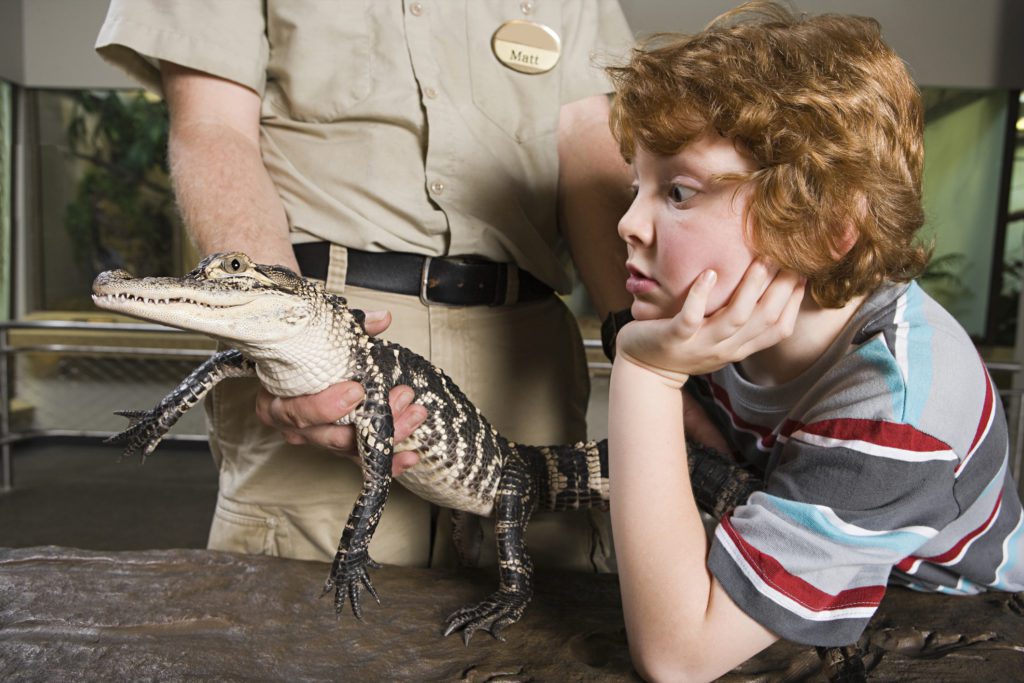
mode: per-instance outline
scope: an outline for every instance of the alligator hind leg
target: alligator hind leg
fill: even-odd
[[[527,525],[534,506],[535,489],[524,462],[517,456],[509,459],[506,463],[496,498],[494,512],[500,581],[499,590],[478,604],[458,610],[447,618],[445,636],[462,629],[463,639],[467,646],[475,631],[483,629],[499,640],[505,640],[500,631],[520,619],[532,596],[532,562],[526,551],[524,538]]]

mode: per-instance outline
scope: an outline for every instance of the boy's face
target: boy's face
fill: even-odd
[[[618,231],[627,244],[629,276],[626,287],[634,297],[631,312],[638,320],[668,318],[678,313],[693,282],[706,269],[715,269],[718,279],[709,299],[706,315],[710,315],[726,303],[755,256],[747,245],[743,221],[749,190],[732,181],[714,182],[715,175],[733,172],[749,172],[758,168],[753,161],[739,153],[731,139],[712,134],[697,139],[675,155],[659,156],[638,148],[633,162],[636,196],[628,211],[619,222]]]

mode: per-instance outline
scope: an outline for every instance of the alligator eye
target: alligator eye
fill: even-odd
[[[233,258],[229,260],[225,259],[222,263],[222,267],[229,273],[238,273],[243,269],[243,265],[241,260],[237,258]]]

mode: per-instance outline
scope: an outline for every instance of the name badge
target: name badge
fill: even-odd
[[[498,60],[506,67],[525,74],[540,74],[551,70],[558,63],[561,48],[560,39],[557,33],[545,25],[523,20],[510,20],[502,24],[494,33],[491,40],[492,51]]]

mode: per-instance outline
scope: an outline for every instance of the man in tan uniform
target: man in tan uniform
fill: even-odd
[[[586,437],[587,369],[575,320],[555,293],[571,289],[567,243],[600,315],[627,305],[623,252],[614,228],[628,201],[629,176],[607,129],[608,85],[591,56],[622,55],[632,38],[615,0],[415,1],[232,0],[218,1],[113,0],[96,45],[99,53],[166,97],[171,113],[170,154],[174,187],[188,230],[203,253],[240,249],[259,262],[280,263],[323,280],[355,308],[392,313],[386,335],[442,366],[506,437],[525,443],[568,443]],[[254,409],[261,387],[253,380],[223,382],[207,403],[220,487],[209,548],[322,560],[330,559],[362,478],[350,460],[304,444],[343,446],[352,442],[348,428],[328,425],[354,405],[342,384],[308,400],[261,397],[265,425]],[[535,517],[527,536],[536,563],[587,569],[612,567],[606,517],[581,513]],[[426,565],[431,561],[431,507],[395,486],[369,551],[385,564]],[[445,557],[449,542],[438,540],[435,557]]]

